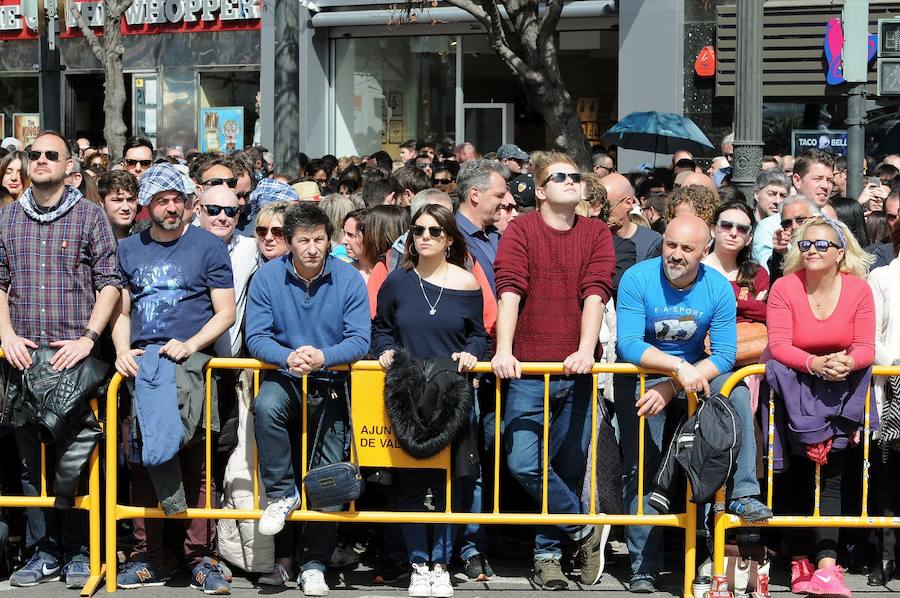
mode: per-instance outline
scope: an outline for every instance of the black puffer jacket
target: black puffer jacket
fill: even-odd
[[[57,455],[53,488],[57,508],[70,508],[78,489],[78,483],[90,455],[102,433],[98,422],[89,406],[90,398],[95,397],[109,370],[108,364],[90,356],[75,366],[59,372],[53,370],[50,360],[58,349],[45,346],[31,352],[32,366],[23,372],[13,368],[5,359],[0,364],[0,392],[3,396],[3,421],[19,426],[28,425],[33,426],[40,441],[54,448]]]
[[[419,459],[431,458],[452,443],[454,447],[453,467],[455,477],[473,476],[477,471],[478,456],[476,427],[472,422],[474,391],[471,381],[458,373],[456,362],[444,357],[432,357],[425,359],[412,358],[407,351],[398,351],[386,373],[385,384],[385,399],[388,414],[401,447],[412,456]]]

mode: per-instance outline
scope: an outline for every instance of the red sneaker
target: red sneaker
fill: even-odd
[[[838,564],[815,571],[808,583],[808,593],[812,595],[822,596],[823,595],[847,598],[851,598],[852,594],[850,590],[845,584],[843,570]]]
[[[808,559],[791,561],[791,592],[797,594],[806,594],[808,591],[809,583],[814,571],[812,565]]]

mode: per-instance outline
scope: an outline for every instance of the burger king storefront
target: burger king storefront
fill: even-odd
[[[258,116],[260,45],[260,0],[135,0],[121,22],[125,47],[123,62],[126,93],[125,119],[129,135],[143,135],[167,145],[180,145],[185,149],[205,145],[211,149],[226,132],[207,130],[211,127],[223,128],[226,121],[230,142],[240,147],[253,142]],[[23,16],[19,0],[0,0],[0,133],[5,136],[27,137],[38,125],[38,40],[35,20]],[[103,127],[103,70],[80,31],[74,18],[70,14],[60,34],[62,132],[69,138],[86,137],[93,143],[101,143]],[[103,2],[76,1],[75,5],[94,32],[102,32]]]

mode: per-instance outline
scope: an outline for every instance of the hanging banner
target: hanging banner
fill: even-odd
[[[802,152],[809,149],[817,149],[831,153],[834,155],[847,155],[847,130],[792,130],[792,155],[797,156]]]
[[[200,109],[199,132],[198,146],[201,152],[231,152],[243,148],[244,128],[244,120],[243,107],[208,107]]]

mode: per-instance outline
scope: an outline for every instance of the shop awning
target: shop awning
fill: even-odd
[[[315,28],[384,25],[390,13],[388,7],[397,2],[381,2],[369,0],[300,0],[305,6],[314,11],[311,21]],[[562,18],[584,18],[616,15],[617,11],[615,0],[575,0],[565,5],[562,12]],[[450,6],[437,6],[439,7],[412,11],[419,22],[457,23],[476,22],[475,17],[462,9]],[[373,10],[370,6],[383,4],[385,8]]]

